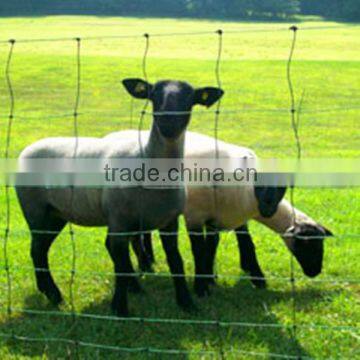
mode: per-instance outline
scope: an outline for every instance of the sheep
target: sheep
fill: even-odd
[[[263,224],[280,235],[288,248],[293,254],[299,263],[306,276],[314,277],[321,273],[324,248],[323,243],[324,238],[334,235],[328,229],[316,222],[307,215],[291,205],[287,200],[283,199],[280,202],[274,215],[270,217],[265,217],[260,214],[252,219]],[[240,262],[242,269],[250,274],[251,280],[255,287],[260,288],[266,287],[266,283],[265,278],[257,260],[254,243],[249,232],[247,223],[235,229],[240,255]],[[219,240],[219,235],[215,232],[206,238],[206,254],[204,262],[204,274],[213,275],[213,266],[217,247]],[[214,277],[209,277],[206,282],[209,284],[213,283]],[[214,231],[214,229],[207,227],[207,230]],[[205,292],[209,291],[207,286],[205,286]],[[200,296],[203,294],[200,287]],[[149,242],[149,239],[144,239]]]
[[[258,263],[254,245],[247,227],[247,221],[253,219],[265,225],[282,236],[289,250],[293,253],[306,275],[312,277],[320,273],[322,268],[323,250],[323,238],[333,235],[329,230],[317,223],[307,215],[295,208],[286,200],[282,198],[286,189],[281,187],[259,187],[245,186],[235,187],[217,186],[217,202],[212,186],[188,186],[188,195],[184,213],[187,227],[189,231],[195,263],[195,272],[199,275],[212,275],[214,260],[219,239],[218,230],[236,230],[242,268],[251,275],[253,284],[257,287],[266,287],[266,282],[263,273]],[[185,145],[185,158],[215,158],[215,139],[207,136],[187,131]],[[249,149],[226,143],[219,140],[217,143],[219,159],[227,159],[247,157],[256,157],[255,153]],[[144,238],[142,244],[138,241],[132,246],[140,259],[140,265],[145,269],[149,269],[154,259],[151,243],[151,237],[148,233]],[[210,292],[208,285],[214,280],[210,277],[195,277],[194,287],[197,295],[202,296]],[[123,137],[129,139],[136,137],[136,131],[129,130],[107,135],[105,139],[118,139]],[[202,233],[204,226],[208,233],[205,237]],[[145,138],[149,135],[145,131],[141,136]]]
[[[129,315],[127,295],[128,290],[140,291],[140,286],[135,278],[126,274],[133,273],[128,247],[131,236],[120,234],[143,230],[159,229],[167,232],[161,237],[171,272],[178,275],[173,277],[178,306],[186,310],[192,310],[193,302],[187,287],[184,272],[182,259],[177,246],[177,219],[184,209],[186,194],[184,187],[168,189],[150,189],[142,186],[130,187],[119,186],[113,187],[84,188],[78,187],[55,188],[37,187],[17,187],[16,192],[25,218],[32,234],[31,245],[31,256],[33,261],[38,289],[45,294],[50,301],[56,305],[61,304],[62,296],[50,273],[48,261],[48,251],[54,240],[68,222],[85,226],[107,226],[106,247],[114,264],[115,278],[115,289],[111,304],[112,310],[119,316]],[[124,79],[123,84],[128,93],[137,99],[146,99],[152,102],[154,113],[152,127],[145,142],[140,145],[137,141],[117,140],[111,141],[100,138],[46,138],[34,143],[23,150],[19,158],[20,171],[26,169],[26,159],[57,158],[72,158],[75,150],[78,158],[112,159],[169,158],[175,165],[183,157],[184,133],[190,120],[192,107],[197,104],[209,107],[221,98],[223,92],[220,88],[208,87],[194,89],[189,83],[178,81],[160,81],[153,85],[141,79]]]

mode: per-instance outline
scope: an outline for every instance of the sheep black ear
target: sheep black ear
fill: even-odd
[[[323,226],[321,225],[322,230],[325,232],[325,236],[328,237],[332,237],[334,236],[332,232]]]
[[[224,92],[222,89],[213,87],[203,87],[205,88],[200,88],[195,90],[194,97],[193,105],[199,104],[208,107],[212,106],[215,103],[223,96]]]
[[[277,187],[259,186],[255,186],[255,195],[258,201],[258,209],[261,215],[266,218],[271,217],[277,212],[278,205],[284,196],[286,191],[286,187]]]
[[[141,99],[149,99],[153,86],[147,82],[141,79],[133,78],[127,78],[129,79],[124,79],[122,82],[125,88],[128,92],[131,95],[136,98]]]

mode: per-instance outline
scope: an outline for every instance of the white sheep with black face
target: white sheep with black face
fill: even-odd
[[[331,232],[299,210],[292,207],[288,200],[282,199],[286,188],[242,186],[235,187],[223,186],[218,186],[216,192],[216,200],[213,185],[207,186],[187,186],[187,199],[184,214],[192,245],[196,275],[213,274],[213,265],[219,237],[216,231],[221,230],[236,230],[241,259],[241,267],[252,276],[254,285],[258,287],[266,286],[264,276],[257,261],[254,245],[247,228],[247,221],[253,219],[265,225],[282,236],[287,246],[299,262],[305,274],[311,277],[315,276],[321,272],[323,256],[323,239],[327,236],[332,236]],[[188,131],[185,140],[184,159],[210,159],[215,157],[215,138]],[[218,158],[223,159],[255,158],[256,154],[252,150],[217,140]],[[133,245],[140,260],[140,266],[144,270],[150,270],[153,254],[150,235],[146,234],[142,247],[139,241]],[[138,132],[134,130],[129,130],[108,134],[105,139],[111,141],[115,139],[119,139],[138,141]],[[197,277],[195,281],[195,289],[197,294],[201,296],[209,291],[208,284],[212,282],[211,278]],[[149,132],[143,130],[141,137],[144,141],[149,136]],[[210,234],[203,235],[204,226]]]
[[[161,229],[173,235],[164,235],[162,239],[172,274],[184,274],[183,264],[177,245],[177,218],[183,211],[186,201],[185,186],[171,189],[151,189],[140,186],[134,187],[119,187],[105,187],[99,188],[77,187],[70,188],[22,187],[16,188],[21,207],[32,234],[31,253],[34,265],[38,289],[46,295],[54,304],[62,302],[62,296],[49,271],[48,258],[48,251],[53,241],[68,222],[86,226],[107,226],[108,232],[106,246],[113,261],[116,275],[115,290],[112,302],[112,307],[116,314],[123,316],[128,315],[127,288],[139,291],[139,285],[134,277],[125,276],[133,271],[128,248],[131,237],[120,234],[142,230]],[[153,85],[139,79],[125,79],[123,83],[127,91],[134,97],[151,101],[153,105],[154,116],[151,130],[141,147],[137,141],[96,138],[49,138],[38,141],[24,149],[20,156],[20,173],[27,159],[53,158],[58,159],[76,157],[84,159],[139,159],[168,158],[176,165],[183,157],[184,134],[190,119],[192,107],[197,104],[211,106],[224,94],[221,89],[211,87],[195,89],[187,83],[178,81],[161,81]],[[176,276],[174,280],[177,302],[183,309],[190,309],[193,305],[184,277]],[[160,111],[165,112],[164,116],[155,115]],[[140,225],[140,217],[144,222]]]

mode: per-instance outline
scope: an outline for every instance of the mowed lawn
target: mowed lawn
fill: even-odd
[[[104,245],[105,229],[76,228],[76,270],[74,286],[74,305],[79,317],[73,322],[69,292],[73,252],[68,230],[64,230],[51,249],[50,266],[66,300],[60,309],[53,309],[36,289],[29,252],[30,237],[14,194],[11,190],[11,231],[8,246],[12,288],[11,299],[14,310],[10,318],[6,314],[8,296],[3,251],[0,256],[0,333],[1,337],[0,358],[62,358],[79,356],[89,358],[165,358],[175,356],[186,358],[212,357],[200,351],[216,352],[215,356],[230,359],[271,356],[277,354],[317,358],[354,358],[359,357],[360,287],[360,193],[358,188],[336,189],[295,189],[296,206],[333,231],[336,236],[326,240],[323,274],[313,280],[306,279],[296,263],[295,301],[297,329],[296,339],[292,338],[293,305],[290,281],[290,255],[279,236],[257,223],[249,223],[257,247],[259,261],[268,279],[268,289],[255,290],[240,269],[235,237],[232,233],[223,233],[216,264],[216,272],[220,275],[209,299],[195,299],[199,310],[196,314],[183,313],[176,307],[172,282],[169,277],[148,275],[140,279],[146,294],[129,296],[131,315],[145,318],[152,318],[153,322],[116,321],[109,310],[113,286],[112,265]],[[217,28],[224,29],[221,78],[225,94],[221,107],[218,138],[254,149],[260,157],[295,157],[296,148],[289,115],[289,94],[286,79],[286,67],[292,36],[287,24],[245,23],[156,19],[133,19],[94,17],[35,17],[31,18],[4,18],[0,20],[0,39],[61,38],[86,37],[81,43],[81,92],[79,130],[80,136],[102,136],[112,131],[137,127],[142,101],[131,101],[120,82],[127,77],[142,77],[142,58],[145,45],[144,32],[150,33],[150,45],[147,63],[148,80],[169,79],[187,80],[195,86],[216,86],[215,68],[218,46]],[[360,51],[360,27],[327,22],[298,23],[301,28],[316,27],[312,30],[299,31],[292,69],[296,103],[304,93],[300,125],[300,135],[304,157],[360,157]],[[41,138],[51,136],[73,136],[72,115],[76,91],[76,40],[51,42],[19,42],[15,44],[11,69],[11,75],[15,96],[15,115],[9,155],[15,159],[24,147]],[[10,44],[0,43],[0,151],[4,153],[9,101],[4,72]],[[190,126],[191,130],[213,135],[215,111],[196,108]],[[193,262],[188,238],[182,225],[179,239],[187,274],[193,274]],[[223,327],[203,324],[167,322],[160,319],[179,319],[242,322],[248,325]],[[104,348],[73,345],[53,339],[75,339],[86,343],[127,348],[142,347],[149,350],[121,352]],[[169,274],[159,239],[155,236],[156,274]],[[151,34],[210,31],[214,33],[182,36],[153,36]],[[5,198],[2,190],[0,214],[2,242],[5,226]],[[4,333],[46,340],[42,341],[7,340]],[[136,38],[85,39],[113,35],[140,35]],[[148,116],[143,128],[149,128],[151,120]]]

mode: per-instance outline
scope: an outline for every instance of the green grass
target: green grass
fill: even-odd
[[[156,19],[133,19],[86,17],[46,17],[0,19],[0,39],[52,38],[117,35],[170,32],[211,31],[221,28],[225,30],[221,77],[226,94],[221,109],[240,111],[221,115],[219,137],[227,141],[251,147],[262,157],[294,157],[296,149],[288,113],[276,111],[290,107],[286,78],[286,62],[291,41],[291,33],[287,31],[227,34],[229,30],[283,27],[287,24],[243,23]],[[167,349],[219,351],[223,346],[226,359],[238,358],[230,349],[258,352],[301,355],[317,358],[356,358],[359,354],[359,332],[352,329],[342,330],[299,328],[295,342],[286,328],[220,328],[198,325],[124,323],[97,319],[79,318],[74,329],[71,317],[47,314],[33,315],[25,313],[21,309],[44,311],[53,310],[36,290],[29,253],[30,239],[14,193],[11,192],[11,233],[8,247],[13,289],[12,304],[16,309],[10,321],[5,314],[7,298],[5,273],[2,266],[0,274],[0,333],[13,333],[24,336],[69,338],[75,334],[79,340],[101,344],[134,347],[141,346]],[[360,26],[337,29],[300,31],[294,56],[293,73],[296,100],[305,91],[300,134],[305,157],[360,157],[359,92],[360,56]],[[142,280],[146,296],[129,296],[132,315],[155,318],[171,318],[208,319],[288,325],[292,323],[292,294],[289,282],[270,277],[285,277],[289,275],[289,255],[279,237],[259,225],[250,223],[257,247],[260,263],[269,278],[268,290],[254,290],[246,279],[242,280],[234,234],[223,234],[216,265],[218,274],[239,275],[239,278],[220,279],[210,298],[196,301],[200,309],[199,313],[192,315],[182,313],[175,304],[171,278],[147,277]],[[11,73],[15,94],[15,115],[10,153],[13,158],[28,144],[42,137],[64,135],[71,136],[73,132],[72,118],[60,116],[72,113],[75,99],[75,41],[20,43],[15,44]],[[130,100],[119,83],[125,77],[141,76],[141,60],[144,49],[144,38],[82,42],[82,86],[79,123],[79,133],[83,136],[102,136],[109,132],[136,126],[142,102],[134,101],[134,115],[130,115]],[[338,236],[327,240],[323,274],[318,279],[360,279],[360,268],[358,262],[360,251],[359,237],[351,236],[360,234],[360,197],[358,189],[296,189],[295,205],[329,228]],[[217,50],[217,36],[211,35],[150,38],[148,65],[149,79],[174,78],[187,80],[196,86],[216,85],[214,69]],[[104,229],[76,228],[77,270],[75,281],[75,306],[78,313],[108,315],[112,289],[112,265],[104,246]],[[305,280],[296,264],[296,295],[297,322],[304,325],[321,324],[327,326],[356,325],[360,322],[359,284],[350,282],[330,283]],[[74,356],[74,347],[48,342],[1,341],[0,358],[62,358]],[[53,246],[50,255],[51,267],[66,299],[66,304],[59,310],[63,313],[70,311],[69,292],[71,261],[71,243],[66,229]],[[9,99],[2,71],[0,77],[0,151],[4,151]],[[194,114],[190,129],[213,135],[214,112]],[[180,244],[188,275],[193,273],[193,263],[188,239],[182,227]],[[119,353],[89,348],[80,348],[80,357],[99,358],[104,356],[117,358]],[[154,242],[157,259],[156,272],[169,272],[160,243],[156,238]],[[4,68],[9,48],[8,44],[0,44],[0,67]],[[338,25],[334,23],[300,23],[301,27]],[[5,209],[2,205],[0,212],[2,234],[5,224]],[[125,355],[130,358],[145,358],[145,352]],[[310,112],[330,108],[348,108],[342,111]],[[146,119],[144,127],[149,127],[151,119]],[[155,358],[171,356],[148,355]],[[4,192],[0,202],[4,204]],[[182,356],[192,358],[197,355]]]

